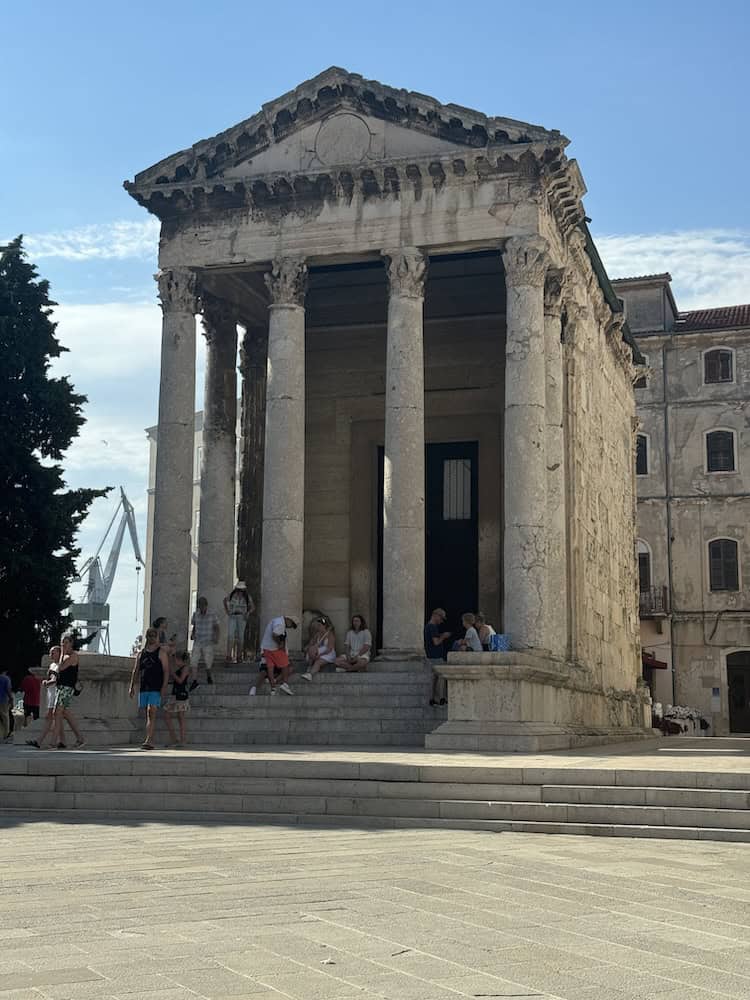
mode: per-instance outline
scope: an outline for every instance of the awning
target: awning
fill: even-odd
[[[642,652],[642,663],[643,667],[646,667],[658,669],[669,669],[668,663],[658,660],[653,654],[643,651]]]

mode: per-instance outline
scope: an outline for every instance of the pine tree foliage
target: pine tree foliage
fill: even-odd
[[[3,662],[10,668],[14,681],[26,666],[33,665],[53,640],[57,642],[67,622],[63,611],[70,603],[69,587],[75,574],[76,533],[93,500],[108,491],[88,489],[67,490],[60,462],[85,421],[81,411],[87,397],[76,393],[68,377],[51,377],[50,362],[66,351],[55,335],[48,281],[38,280],[37,269],[26,260],[20,236],[0,253],[0,504],[0,624],[3,637]]]

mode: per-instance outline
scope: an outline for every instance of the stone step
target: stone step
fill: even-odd
[[[44,778],[34,782],[40,789],[0,789],[0,809],[93,809],[124,815],[132,811],[164,812],[187,809],[209,815],[225,813],[261,815],[266,813],[296,817],[307,814],[345,819],[352,817],[394,818],[408,820],[432,819],[470,822],[507,821],[527,823],[562,824],[707,830],[717,829],[742,831],[750,836],[750,814],[747,810],[628,806],[617,805],[597,806],[558,803],[399,797],[360,795],[298,794],[285,790],[275,793],[265,790],[256,793],[186,790],[174,792],[153,790],[124,791],[115,776],[99,789],[78,790],[69,780],[49,776],[44,790]]]

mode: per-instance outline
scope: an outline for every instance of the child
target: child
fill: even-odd
[[[186,651],[175,654],[175,668],[172,673],[172,692],[165,707],[165,719],[170,736],[171,743],[182,748],[186,743],[186,714],[189,710],[189,693],[190,659],[189,655]],[[179,741],[176,737],[173,720],[176,715],[179,728]]]
[[[465,632],[464,638],[455,642],[453,647],[454,651],[463,651],[482,652],[482,645],[475,627],[475,617],[473,613],[466,613],[462,615],[462,624],[466,631]]]

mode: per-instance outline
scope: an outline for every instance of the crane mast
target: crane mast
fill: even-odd
[[[126,528],[129,532],[138,572],[144,563],[138,538],[134,510],[121,486],[118,504],[95,554],[84,562],[77,577],[80,581],[87,577],[86,589],[81,602],[72,604],[68,610],[75,621],[83,624],[87,634],[96,633],[89,645],[89,650],[95,652],[109,652],[108,626],[110,610],[107,602],[113,585]],[[104,568],[100,556],[119,513],[120,518]]]

